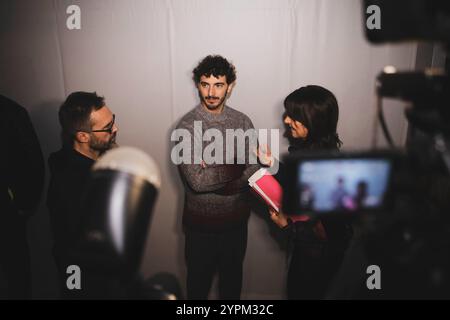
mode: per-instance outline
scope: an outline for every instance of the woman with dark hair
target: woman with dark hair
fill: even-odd
[[[284,122],[289,128],[285,135],[288,139],[290,143],[289,152],[300,150],[311,150],[315,149],[338,150],[342,144],[337,133],[337,125],[339,114],[339,110],[337,101],[334,95],[328,90],[322,87],[314,85],[309,85],[298,89],[287,96],[284,101],[285,112],[284,117]]]
[[[324,299],[328,288],[340,267],[351,236],[351,226],[344,222],[322,219],[311,220],[306,216],[301,216],[295,219],[269,208],[271,219],[290,237],[290,259],[287,283],[288,299]],[[324,150],[337,151],[342,144],[337,133],[337,125],[339,113],[338,103],[333,93],[322,87],[314,85],[309,85],[298,89],[287,96],[284,102],[285,111],[284,116],[284,123],[288,126],[285,135],[290,143],[289,152]],[[271,166],[277,160],[271,157],[270,151],[266,146],[257,151],[261,163]],[[276,177],[279,181],[283,181],[285,175],[283,166],[280,162],[279,170]]]

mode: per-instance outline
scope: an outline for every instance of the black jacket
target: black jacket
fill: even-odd
[[[73,247],[79,235],[82,221],[82,212],[80,212],[80,200],[90,174],[91,168],[95,161],[68,147],[64,147],[57,152],[51,154],[49,158],[49,164],[51,175],[47,198],[47,206],[49,207],[51,227],[54,239],[54,254],[58,265],[64,261],[59,260],[65,256]]]
[[[4,96],[0,95],[0,133],[2,140],[4,146],[0,158],[0,218],[13,217],[19,214],[29,214],[33,212],[39,203],[43,187],[45,170],[43,157],[40,145],[32,124],[26,109]]]

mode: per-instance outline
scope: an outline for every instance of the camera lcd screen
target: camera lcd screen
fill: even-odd
[[[344,211],[351,212],[366,210],[381,209],[384,205],[386,196],[390,181],[390,176],[392,168],[392,164],[389,159],[377,158],[373,159],[367,158],[350,158],[344,159],[333,158],[327,159],[304,160],[297,163],[297,178],[298,206],[302,211],[323,212],[340,212]]]

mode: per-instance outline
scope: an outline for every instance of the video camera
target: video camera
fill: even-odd
[[[395,189],[411,194],[412,177],[419,180],[424,176],[439,175],[448,176],[450,167],[450,80],[445,70],[427,70],[420,72],[406,72],[400,73],[391,67],[382,71],[377,78],[378,116],[385,138],[393,148],[389,151],[376,151],[343,153],[339,154],[327,153],[286,157],[289,181],[285,187],[283,203],[284,210],[289,213],[299,212],[323,215],[341,213],[385,211],[394,207],[393,191]],[[450,44],[450,2],[445,0],[426,1],[422,0],[400,0],[396,1],[376,0],[362,0],[363,16],[367,17],[370,8],[378,8],[381,20],[378,28],[364,28],[369,41],[377,44],[396,41],[419,40],[440,41],[447,50]],[[405,114],[410,124],[410,130],[405,152],[399,152],[394,146],[384,119],[381,102],[384,97],[401,99],[411,103],[411,107],[406,110]],[[348,192],[354,196],[358,193],[357,183],[361,182],[359,189],[367,188],[368,202],[362,206],[355,206],[349,199],[346,205],[333,206],[330,194],[333,187],[337,185],[339,177],[347,184]],[[427,190],[416,191],[416,194],[426,195]],[[307,197],[312,197],[313,188],[316,194],[313,202]],[[426,189],[431,182],[422,185]],[[396,163],[403,163],[402,169]],[[396,180],[399,185],[392,185]]]
[[[336,217],[353,221],[358,230],[353,243],[348,250],[346,261],[336,278],[327,298],[342,299],[378,298],[385,299],[438,299],[450,297],[450,214],[450,81],[448,75],[449,65],[447,57],[446,69],[399,73],[393,68],[385,68],[377,78],[376,92],[378,97],[377,116],[385,137],[392,149],[380,152],[374,149],[364,152],[352,152],[292,155],[285,157],[288,179],[283,188],[283,211],[290,215],[305,214],[318,218]],[[362,0],[363,14],[366,19],[369,9],[377,8],[381,18],[380,29],[364,27],[368,41],[376,44],[401,41],[418,40],[441,42],[448,54],[450,46],[450,0]],[[406,146],[400,151],[394,147],[382,110],[382,101],[384,97],[394,98],[409,102],[410,106],[405,113],[410,125]],[[365,269],[369,265],[378,265],[383,273],[383,290],[372,291],[367,290]]]
[[[450,98],[450,79],[448,75],[450,65],[447,58],[446,68],[436,69],[429,69],[413,72],[398,72],[393,68],[387,68],[377,76],[378,114],[380,123],[387,141],[392,146],[392,140],[386,126],[382,110],[381,99],[385,97],[399,99],[410,103],[411,107],[406,110],[405,114],[410,124],[407,148],[409,156],[423,167],[435,168],[447,174],[450,170],[450,109],[448,105]],[[396,1],[374,0],[363,0],[364,15],[366,15],[369,8],[379,8],[380,20],[379,28],[365,28],[365,32],[369,41],[376,44],[401,41],[416,40],[440,43],[448,54],[450,46],[450,2],[445,0],[400,0]]]

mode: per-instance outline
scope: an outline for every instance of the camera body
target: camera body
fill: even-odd
[[[364,15],[367,14],[366,10],[372,6],[378,6],[380,13],[381,24],[379,29],[373,29],[365,28],[368,40],[373,43],[379,43],[412,40],[425,39],[435,41],[442,41],[446,43],[450,43],[450,2],[446,0],[368,0],[363,0]]]

